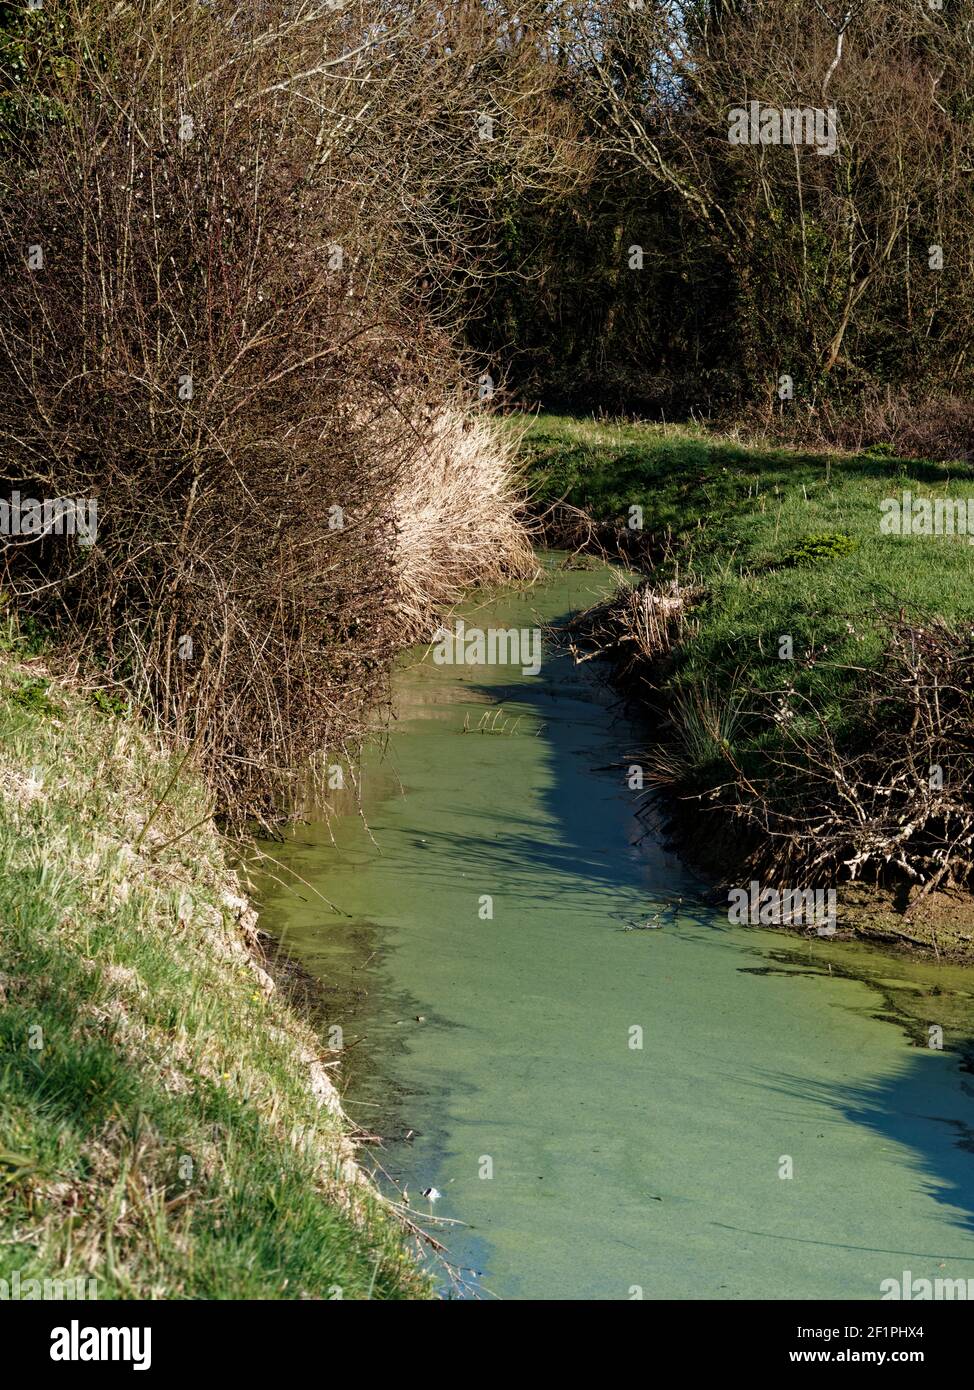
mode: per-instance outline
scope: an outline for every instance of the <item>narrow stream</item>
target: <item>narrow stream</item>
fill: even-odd
[[[345,1107],[359,1128],[382,1139],[373,1156],[419,1215],[447,1219],[434,1227],[471,1294],[532,1299],[880,1298],[883,1280],[953,1278],[974,1281],[974,1083],[963,1059],[974,1016],[974,971],[893,957],[868,947],[735,926],[637,819],[625,768],[641,741],[592,672],[546,646],[539,675],[522,674],[520,665],[438,666],[420,649],[400,663],[393,731],[368,757],[362,774],[363,819],[349,793],[330,826],[312,821],[270,852],[309,886],[265,887],[261,923],[323,984],[325,1024],[343,1030]],[[531,628],[593,603],[614,581],[609,569],[567,570],[552,556],[550,577],[529,592],[505,592],[462,610],[469,628]],[[930,1024],[944,1027],[944,1051],[926,1046]],[[434,1206],[420,1194],[431,1186],[443,1194]],[[633,931],[659,913],[660,928]]]

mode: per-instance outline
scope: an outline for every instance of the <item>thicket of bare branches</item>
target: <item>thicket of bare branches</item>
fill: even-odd
[[[974,888],[974,629],[958,629],[937,618],[908,621],[901,612],[878,615],[890,635],[882,662],[853,673],[838,733],[834,710],[825,715],[808,697],[703,683],[694,688],[669,687],[674,654],[692,626],[702,590],[673,583],[664,591],[647,581],[578,616],[568,633],[577,660],[608,654],[616,682],[644,708],[657,709],[656,740],[641,758],[648,784],[674,794],[669,810],[688,832],[688,844],[709,841],[744,856],[748,870],[767,883],[827,886],[859,879],[903,887],[909,917],[935,889]],[[777,731],[760,762],[743,760],[737,748],[743,723]]]
[[[397,644],[420,635],[437,602],[468,583],[499,578],[526,565],[506,450],[471,412],[447,324],[453,311],[443,285],[484,273],[468,206],[504,180],[547,178],[558,135],[518,139],[517,122],[532,83],[503,72],[477,32],[448,32],[435,6],[229,4],[155,0],[144,6],[66,5],[56,73],[43,63],[27,74],[11,129],[0,194],[3,294],[0,316],[0,418],[7,494],[98,499],[97,543],[86,549],[59,536],[8,538],[5,582],[23,608],[69,634],[109,677],[134,690],[165,732],[190,747],[230,812],[271,811],[296,773],[327,751],[333,761],[358,734]],[[478,110],[503,99],[506,113],[491,142],[479,138]],[[446,193],[447,178],[468,191],[468,205]]]
[[[786,744],[758,779],[736,767],[731,800],[733,814],[760,837],[752,862],[756,869],[784,882],[834,883],[837,879],[898,879],[910,889],[909,916],[936,888],[974,887],[974,772],[971,757],[974,735],[974,631],[957,631],[938,618],[922,626],[889,616],[891,637],[883,664],[870,673],[856,696],[863,737],[838,740],[828,720],[811,709],[795,708],[794,729],[786,728]]]

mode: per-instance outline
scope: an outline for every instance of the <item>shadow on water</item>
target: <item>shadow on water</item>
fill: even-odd
[[[974,1235],[974,1108],[974,1086],[960,1072],[952,1055],[925,1055],[919,1048],[909,1053],[896,1075],[853,1087],[811,1083],[806,1077],[770,1072],[761,1083],[792,1100],[802,1099],[830,1106],[855,1124],[897,1144],[908,1155],[916,1173],[924,1179],[923,1191],[936,1202],[950,1208],[949,1220],[968,1236]],[[963,1254],[951,1252],[951,1258],[974,1263],[974,1248]],[[932,1252],[895,1251],[902,1254],[928,1255]]]
[[[638,758],[639,732],[590,667],[578,668],[564,652],[548,654],[542,679],[470,686],[485,701],[531,709],[541,727],[538,735],[547,743],[551,781],[541,801],[554,833],[539,841],[531,813],[512,824],[510,816],[496,817],[492,840],[455,834],[447,837],[453,850],[517,881],[522,875],[537,897],[537,870],[552,876],[551,899],[561,898],[566,878],[578,877],[585,890],[571,907],[599,924],[631,921],[631,913],[617,910],[622,892],[632,890],[645,897],[645,910],[678,901],[680,929],[692,925],[721,935],[730,930],[726,916],[704,901],[702,884],[636,820],[636,793],[626,791],[625,768]],[[868,1084],[849,1086],[816,1083],[798,1075],[768,1073],[760,1084],[789,1097],[809,1100],[837,1111],[852,1123],[898,1145],[925,1179],[924,1192],[950,1210],[949,1220],[968,1236],[974,1233],[974,1086],[961,1069],[972,1042],[972,1020],[967,1016],[967,1036],[953,1036],[953,1051],[939,1055],[911,1049],[897,1073]],[[917,1021],[898,1011],[895,994],[857,967],[847,948],[837,965],[841,978],[863,982],[876,998],[872,1018],[902,1027],[908,1036],[917,1037]],[[825,967],[803,970],[788,947],[779,957],[789,974],[817,975],[828,988]],[[590,760],[578,758],[578,726],[573,714],[586,726]],[[761,959],[775,958],[764,932],[753,948]],[[619,819],[627,826],[628,844],[618,839]],[[974,1263],[974,1251],[953,1257]],[[603,783],[601,796],[592,791],[596,778]],[[886,1253],[921,1255],[925,1252],[882,1250]],[[617,815],[605,814],[614,799]]]
[[[632,888],[652,896],[651,878],[673,880],[692,899],[701,895],[701,886],[671,853],[647,833],[635,813],[642,794],[626,787],[626,766],[637,760],[638,734],[621,712],[621,703],[606,699],[603,687],[589,667],[577,668],[567,654],[547,655],[542,678],[527,678],[521,683],[470,684],[465,688],[497,707],[527,709],[537,721],[537,732],[510,736],[470,733],[462,737],[504,738],[509,743],[512,774],[516,776],[518,741],[535,736],[546,745],[549,784],[541,793],[525,787],[525,800],[534,797],[536,803],[515,819],[506,806],[500,815],[483,806],[472,806],[469,813],[479,825],[476,835],[465,836],[461,826],[443,837],[457,850],[516,879],[529,879],[537,892],[537,874],[583,879],[587,894],[595,887],[615,904],[621,890]],[[485,840],[480,826],[489,817],[494,834]],[[542,811],[545,835],[539,838],[536,805]],[[702,920],[712,921],[714,914],[702,905]],[[579,728],[584,728],[585,750],[579,750]],[[625,840],[619,838],[620,825],[625,828]]]

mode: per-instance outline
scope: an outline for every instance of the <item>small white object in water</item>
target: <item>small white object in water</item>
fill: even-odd
[[[442,1195],[435,1187],[430,1187],[423,1190],[422,1195],[432,1203],[436,1202]]]

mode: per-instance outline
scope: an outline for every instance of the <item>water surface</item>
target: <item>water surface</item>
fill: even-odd
[[[641,740],[591,670],[553,653],[548,645],[537,677],[513,667],[439,667],[420,649],[400,663],[392,730],[365,759],[360,815],[350,795],[335,797],[340,815],[300,826],[274,854],[309,885],[264,894],[263,924],[323,983],[326,1021],[343,1029],[346,1109],[360,1129],[383,1139],[373,1156],[421,1215],[432,1211],[421,1189],[439,1189],[435,1215],[464,1224],[436,1230],[468,1286],[487,1296],[526,1298],[878,1298],[883,1279],[974,1277],[974,1092],[959,1048],[970,1028],[974,972],[889,957],[871,948],[731,926],[688,872],[647,833],[626,775]],[[588,605],[615,582],[610,570],[558,570],[528,593],[505,592],[461,610],[469,627],[532,627]],[[946,1051],[922,1046],[930,1022],[945,1026]]]

